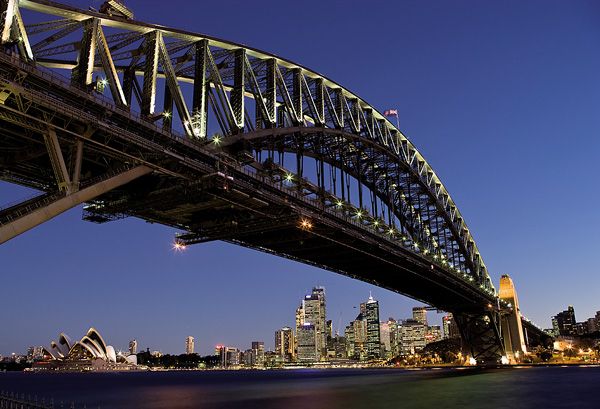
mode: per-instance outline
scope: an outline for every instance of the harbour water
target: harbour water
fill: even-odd
[[[116,373],[50,373],[10,372],[0,373],[0,390],[53,399],[57,408],[60,401],[77,403],[77,407],[112,409],[138,409],[273,408],[300,409],[341,408],[345,409],[362,408],[438,408],[442,409],[467,408],[561,408],[600,409],[600,366],[586,367],[529,367],[486,370],[470,369],[433,369],[411,370],[379,369],[352,369],[348,370],[320,369],[265,371],[192,371]]]

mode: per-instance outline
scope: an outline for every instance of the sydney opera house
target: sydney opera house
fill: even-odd
[[[46,355],[51,359],[36,363],[34,369],[65,370],[88,371],[101,370],[128,370],[137,369],[137,355],[125,355],[121,353],[116,353],[112,345],[107,345],[100,333],[94,328],[90,328],[85,335],[79,341],[73,342],[69,336],[64,333],[60,334],[57,341],[52,341],[49,348],[45,348]]]

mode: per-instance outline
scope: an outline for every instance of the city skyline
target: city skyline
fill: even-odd
[[[385,64],[356,64],[343,42],[319,37],[321,48],[300,44],[293,51],[283,44],[299,34],[278,26],[278,39],[264,32],[207,22],[199,29],[191,18],[162,11],[160,16],[130,0],[138,18],[170,26],[183,27],[234,40],[242,38],[248,45],[267,49],[311,67],[364,96],[379,109],[398,108],[402,127],[441,175],[475,235],[497,288],[501,274],[512,274],[519,295],[523,313],[544,328],[550,327],[550,317],[572,303],[580,316],[593,316],[595,310],[593,289],[600,284],[594,259],[582,260],[581,254],[594,254],[593,227],[599,220],[591,204],[597,202],[598,193],[569,182],[594,174],[593,162],[599,141],[591,136],[598,127],[598,84],[590,80],[592,72],[598,72],[599,58],[592,52],[596,29],[586,17],[598,12],[597,5],[584,3],[576,10],[566,10],[554,2],[532,2],[516,11],[504,9],[501,5],[459,5],[452,9],[441,7],[431,15],[418,6],[394,6],[389,14],[410,17],[398,31],[371,26],[367,35],[375,42],[374,51],[403,69],[397,73]],[[177,255],[169,252],[174,230],[133,220],[119,221],[102,227],[81,222],[78,208],[0,247],[4,287],[18,290],[6,295],[0,318],[8,330],[0,334],[0,354],[10,353],[17,345],[36,344],[31,338],[46,340],[62,327],[75,334],[94,324],[124,348],[134,335],[144,348],[144,339],[156,339],[158,343],[178,345],[196,326],[202,351],[219,342],[204,341],[202,328],[215,328],[219,322],[236,329],[223,329],[227,338],[242,332],[247,340],[266,336],[281,325],[293,325],[292,318],[280,323],[258,324],[273,327],[269,331],[246,324],[242,306],[266,298],[273,307],[258,305],[259,313],[278,321],[295,295],[316,283],[339,291],[330,316],[336,324],[338,314],[347,314],[352,299],[362,300],[370,289],[386,306],[380,314],[383,319],[409,309],[415,302],[376,287],[309,267],[220,243],[196,245]],[[0,193],[3,204],[30,194],[23,189],[1,184]],[[555,220],[575,195],[583,208]],[[82,280],[87,284],[95,277],[105,277],[105,287],[61,285]],[[486,50],[485,38],[507,35],[494,50]],[[166,340],[150,327],[155,324],[176,335],[174,341]],[[557,169],[553,165],[577,154],[579,163]],[[468,38],[470,32],[488,25],[482,40]],[[496,21],[499,14],[512,22],[510,33]],[[543,10],[536,27],[525,23],[528,17]],[[399,41],[398,49],[377,43],[391,37]],[[483,20],[471,21],[467,10],[474,6]],[[418,49],[409,43],[413,34],[425,42]],[[72,306],[81,306],[91,294],[95,305],[84,305],[79,313]],[[504,80],[504,71],[514,69],[520,76]],[[345,16],[359,24],[360,9]],[[560,278],[564,276],[579,278],[566,287]],[[52,318],[41,314],[52,306],[56,312]],[[470,55],[469,64],[461,62],[456,55]],[[341,56],[325,51],[341,47]],[[563,135],[576,142],[564,146]],[[516,39],[524,39],[524,45],[514,47]],[[555,185],[567,190],[556,195]],[[550,75],[554,88],[545,87]],[[533,47],[539,53],[532,56],[528,47]],[[170,321],[181,316],[179,326]],[[556,61],[557,54],[564,55],[564,61]],[[344,58],[348,66],[337,67]],[[333,26],[318,28],[336,31]],[[99,249],[111,257],[100,256]]]

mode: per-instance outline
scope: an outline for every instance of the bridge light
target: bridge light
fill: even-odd
[[[293,181],[293,174],[289,173],[286,173],[285,178],[286,181],[289,182]]]
[[[108,80],[105,78],[104,78],[100,80],[100,83],[104,86],[106,86],[108,84]]]
[[[377,220],[375,220],[373,224],[377,227],[379,225],[379,221]]]
[[[221,141],[221,138],[217,135],[215,135],[212,140],[215,145],[219,145]]]
[[[181,252],[186,250],[187,247],[184,242],[183,242],[179,240],[175,240],[173,243],[172,247],[173,251],[177,252]]]
[[[171,112],[167,111],[164,111],[163,113],[163,117],[168,119],[169,118],[171,117]]]
[[[357,218],[361,218],[362,217],[362,213],[359,209],[359,211],[357,211],[356,216]]]
[[[340,208],[343,206],[343,202],[340,200],[339,199],[336,203],[336,205],[339,209]]]
[[[302,219],[300,225],[301,228],[307,230],[312,228],[313,227],[312,223],[308,220],[306,219]]]

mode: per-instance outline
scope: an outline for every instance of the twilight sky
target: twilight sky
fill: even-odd
[[[597,161],[600,155],[600,3],[593,1],[516,0],[491,2],[458,0],[454,1],[228,1],[212,2],[129,0],[125,3],[136,12],[136,19],[220,37],[277,54],[315,70],[355,92],[378,109],[398,108],[403,132],[416,144],[445,184],[466,219],[496,285],[501,274],[509,273],[515,280],[523,313],[545,328],[550,325],[549,317],[573,304],[579,322],[600,311],[600,270],[598,261],[600,216]],[[294,308],[313,285],[326,286],[328,315],[336,329],[355,317],[355,306],[367,298],[370,290],[381,303],[381,317],[407,318],[416,302],[391,292],[328,272],[219,242],[197,245],[178,255],[170,250],[174,230],[134,219],[97,225],[81,221],[81,208],[76,208],[0,246],[0,354],[25,351],[28,345],[47,345],[61,330],[79,338],[89,326],[95,326],[115,348],[126,348],[128,340],[136,337],[141,348],[182,354],[185,336],[193,335],[199,352],[208,355],[218,342],[246,349],[253,340],[264,340],[267,348],[273,348],[273,332],[280,327],[294,324]],[[0,206],[31,195],[27,190],[0,182]],[[71,5],[100,7],[101,1],[69,1]]]

